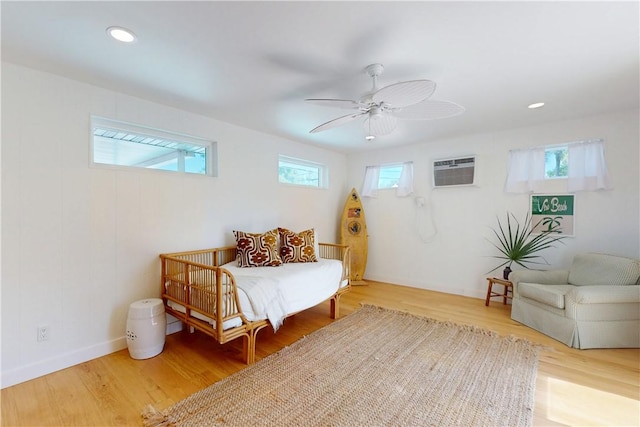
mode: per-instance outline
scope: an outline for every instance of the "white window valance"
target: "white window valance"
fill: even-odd
[[[413,185],[413,178],[414,174],[413,169],[413,162],[407,162],[402,164],[403,165],[397,190],[397,197],[405,197],[409,195],[414,192]]]
[[[545,164],[545,147],[536,147],[531,149],[515,150],[509,151],[509,156],[508,171],[505,186],[505,192],[512,193],[523,193],[539,191],[544,180]]]
[[[414,170],[413,167],[413,162],[403,162],[396,193],[398,197],[405,197],[414,192],[413,183]],[[373,198],[377,197],[377,193],[378,189],[380,172],[380,166],[366,166],[363,187],[361,194],[364,197],[368,197]]]
[[[362,194],[363,197],[370,197],[374,198],[377,197],[378,184],[379,178],[379,173],[380,169],[379,166],[367,166],[365,172]]]
[[[604,155],[604,144],[602,140],[594,140],[574,142],[566,144],[568,148],[568,168],[567,191],[572,192],[588,190],[607,189],[611,188]],[[504,190],[509,193],[523,193],[544,191],[545,173],[545,146],[518,150],[510,150],[507,177]]]
[[[569,156],[568,173],[568,191],[572,192],[579,191],[589,191],[612,188],[608,174],[604,153],[603,140],[595,140],[571,144],[568,147]]]

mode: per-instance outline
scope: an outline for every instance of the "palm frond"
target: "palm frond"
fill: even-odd
[[[497,216],[498,228],[492,230],[499,243],[489,242],[501,253],[493,257],[505,261],[491,270],[490,272],[502,267],[515,263],[525,268],[529,268],[528,264],[535,264],[537,265],[548,264],[546,260],[538,253],[549,248],[554,247],[554,243],[559,242],[568,236],[559,235],[560,229],[559,225],[555,224],[551,226],[546,230],[534,235],[533,231],[542,223],[542,219],[532,226],[532,216],[528,211],[524,220],[521,224],[512,212],[507,212],[505,225]],[[539,262],[540,259],[545,262]]]

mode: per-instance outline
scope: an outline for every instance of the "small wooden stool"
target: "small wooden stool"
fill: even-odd
[[[492,278],[487,278],[488,282],[488,287],[485,305],[489,307],[490,298],[497,296],[503,297],[503,302],[506,306],[507,302],[507,298],[512,298],[513,290],[513,283],[507,280],[501,279],[494,277],[490,277]],[[492,290],[493,284],[499,284],[505,287],[503,293],[500,293]]]

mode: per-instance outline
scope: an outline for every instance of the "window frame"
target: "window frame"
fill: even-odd
[[[327,165],[314,161],[303,159],[281,154],[278,154],[278,183],[283,185],[308,188],[323,189],[328,188],[328,175],[329,173]],[[318,177],[317,179],[318,185],[314,185],[301,183],[297,183],[282,181],[280,172],[281,162],[285,162],[297,166],[317,169],[318,173]]]
[[[130,170],[163,173],[178,174],[184,176],[217,177],[218,173],[217,142],[215,141],[162,129],[158,129],[128,122],[95,115],[90,116],[90,139],[89,162],[92,167],[120,170]],[[179,145],[181,144],[204,148],[205,164],[206,173],[184,171],[184,154],[188,150],[180,150],[169,146],[177,153],[175,159],[180,170],[171,170],[145,166],[110,163],[96,161],[96,138],[101,136],[95,134],[95,128],[104,128],[108,130],[121,132],[133,135],[165,140],[170,143]]]

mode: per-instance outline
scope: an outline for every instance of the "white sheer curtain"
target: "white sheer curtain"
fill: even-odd
[[[403,163],[396,193],[398,197],[405,197],[413,193],[413,179],[414,175],[413,162],[407,162]],[[369,197],[373,198],[377,197],[378,183],[379,185],[380,166],[366,166],[363,188],[361,194],[362,197]]]
[[[508,171],[504,191],[510,193],[523,193],[539,191],[544,181],[545,165],[545,147],[535,147],[535,148],[519,150],[509,150],[509,156]]]
[[[568,191],[589,191],[612,188],[608,174],[604,154],[604,145],[602,140],[593,140],[570,144],[568,147],[569,160],[568,169]]]
[[[374,198],[377,197],[377,193],[379,177],[379,166],[367,166],[365,172],[364,182],[363,184],[362,197],[370,197]]]
[[[414,177],[413,168],[413,162],[407,162],[403,164],[396,195],[399,197],[405,197],[409,195],[414,192],[413,185],[413,175]]]

